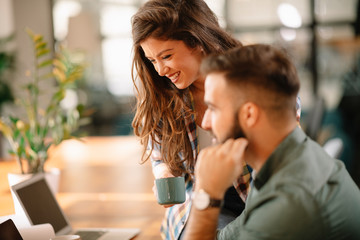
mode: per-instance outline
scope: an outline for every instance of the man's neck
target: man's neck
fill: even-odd
[[[286,127],[281,129],[272,129],[274,128],[269,129],[260,137],[252,142],[249,146],[249,150],[247,154],[247,163],[258,173],[262,167],[266,162],[270,156],[286,137],[298,126],[295,122],[294,124],[290,124]]]

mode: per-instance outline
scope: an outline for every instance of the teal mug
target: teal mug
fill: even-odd
[[[169,205],[183,203],[185,200],[185,182],[184,177],[172,177],[168,178],[160,178],[155,180],[157,191],[157,199],[159,204],[164,205]]]

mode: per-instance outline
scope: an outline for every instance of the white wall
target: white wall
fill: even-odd
[[[14,30],[13,11],[12,4],[12,0],[0,0],[0,38],[1,38],[7,37],[12,34]]]

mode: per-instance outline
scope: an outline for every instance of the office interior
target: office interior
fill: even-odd
[[[287,51],[296,65],[300,79],[301,87],[299,94],[302,110],[300,122],[301,126],[310,137],[325,147],[328,143],[337,157],[343,161],[354,180],[360,185],[360,21],[360,3],[356,0],[206,0],[211,9],[217,14],[220,24],[244,44],[263,43],[272,44]],[[120,136],[132,136],[131,141],[138,145],[131,124],[135,109],[135,96],[131,73],[132,42],[130,18],[145,1],[140,0],[0,0],[0,52],[13,53],[15,68],[2,79],[15,94],[13,87],[22,83],[24,74],[31,59],[30,42],[24,30],[27,26],[35,32],[43,35],[53,49],[62,45],[73,52],[75,58],[85,62],[87,66],[78,91],[70,94],[66,100],[69,105],[79,102],[94,110],[90,123],[82,127],[81,132],[90,137],[102,137],[110,139]],[[0,102],[0,116],[6,116],[16,110],[13,102]],[[1,138],[1,161],[10,161],[5,140]],[[151,168],[140,165],[137,160],[136,166],[147,169],[147,176],[151,176]]]

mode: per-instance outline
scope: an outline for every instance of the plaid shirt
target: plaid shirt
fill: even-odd
[[[161,235],[163,239],[170,240],[174,240],[178,239],[181,233],[184,228],[189,216],[191,207],[191,197],[193,190],[193,183],[194,176],[190,176],[186,175],[185,178],[186,200],[183,204],[178,204],[166,209],[164,219],[161,228]],[[245,202],[245,201],[250,190],[251,175],[248,166],[244,163],[243,173],[233,184],[241,199]],[[190,140],[194,158],[196,160],[199,152],[198,133],[194,115],[192,115],[190,120],[185,119],[187,133]],[[160,150],[161,146],[157,144],[155,144],[150,158],[152,162],[153,171],[155,178],[162,175],[163,171],[169,171],[166,166],[162,161]],[[189,101],[194,110],[194,102],[190,90],[184,102]],[[296,106],[297,110],[297,117],[300,118],[301,107],[300,106],[300,100],[298,97]],[[150,142],[149,146],[151,146]]]

